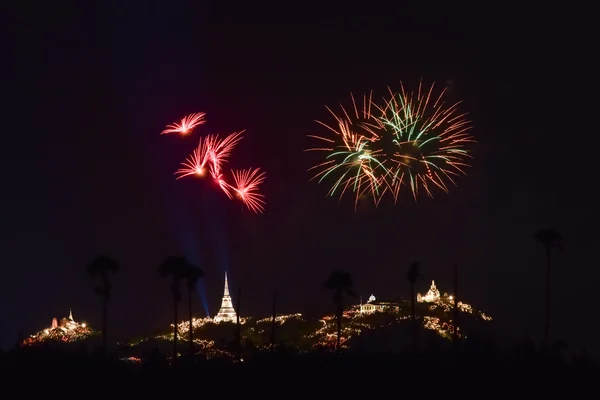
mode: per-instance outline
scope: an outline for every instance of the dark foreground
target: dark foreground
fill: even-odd
[[[35,395],[92,398],[134,396],[138,397],[178,396],[230,398],[234,396],[264,396],[274,398],[325,398],[331,396],[349,396],[353,398],[383,394],[391,397],[416,396],[423,398],[440,398],[523,397],[526,393],[538,397],[559,395],[578,396],[593,393],[599,369],[586,360],[566,360],[536,352],[500,357],[484,354],[461,353],[376,356],[348,354],[317,353],[301,355],[278,352],[257,353],[251,360],[235,363],[225,360],[180,359],[177,366],[170,366],[165,359],[155,359],[139,362],[113,360],[107,357],[39,352],[16,351],[0,355],[1,380],[4,393],[17,393],[21,396]]]

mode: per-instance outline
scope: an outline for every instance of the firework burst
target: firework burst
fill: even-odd
[[[399,93],[393,94],[390,90],[390,96],[383,109],[379,109],[381,113],[381,119],[392,137],[393,153],[390,158],[391,164],[389,168],[390,178],[388,184],[396,200],[401,186],[409,186],[416,201],[420,189],[433,198],[432,190],[436,188],[448,193],[450,184],[456,185],[455,178],[461,175],[466,175],[465,168],[469,167],[467,160],[472,157],[468,150],[468,145],[475,142],[469,131],[471,127],[465,115],[458,111],[459,102],[448,105],[444,102],[445,87],[436,97],[433,85],[427,90],[420,84],[416,92],[407,93],[402,85]]]
[[[174,123],[167,125],[161,134],[178,133],[181,135],[186,135],[192,131],[196,127],[200,125],[205,123],[205,113],[201,112],[191,114],[185,117],[178,123]]]
[[[229,135],[222,139],[220,139],[218,135],[211,135],[210,137],[207,151],[211,162],[210,171],[213,178],[217,180],[221,179],[223,173],[221,173],[223,164],[227,162],[233,149],[242,138],[243,130]]]
[[[181,164],[181,168],[176,171],[174,175],[178,175],[177,179],[192,175],[203,177],[207,168],[214,179],[218,181],[222,178],[222,170],[223,164],[227,162],[230,155],[234,147],[242,138],[243,131],[230,134],[222,139],[217,135],[209,135],[205,137],[200,137],[198,145],[192,154]]]
[[[259,186],[266,178],[266,174],[258,169],[251,169],[236,171],[232,171],[234,185],[229,184],[223,174],[223,167],[228,160],[234,148],[242,138],[243,131],[233,133],[222,138],[216,134],[212,134],[200,138],[197,146],[189,157],[182,162],[180,167],[175,173],[178,179],[190,176],[205,177],[207,169],[210,175],[229,199],[239,198],[247,208],[256,213],[264,213],[264,197],[259,191]],[[199,113],[183,118],[181,125],[168,125],[174,129],[170,132],[188,131],[205,121],[194,120],[199,114],[203,119],[204,113]]]
[[[256,213],[262,213],[264,210],[264,197],[258,190],[260,184],[266,179],[266,175],[264,172],[260,172],[259,168],[252,169],[240,170],[239,171],[233,170],[232,173],[234,179],[235,185],[233,189],[242,202],[250,209]]]
[[[415,202],[421,192],[432,198],[435,188],[448,193],[450,184],[456,185],[455,178],[465,174],[465,168],[469,166],[466,161],[471,157],[467,146],[475,141],[469,133],[470,123],[458,110],[459,103],[448,105],[444,100],[445,88],[436,95],[434,85],[424,89],[421,83],[415,92],[406,92],[402,84],[399,93],[391,92],[379,102],[374,102],[372,92],[358,100],[351,94],[351,107],[340,106],[340,112],[336,113],[327,108],[334,118],[334,122],[327,124],[317,121],[321,125],[326,128],[329,135],[308,135],[320,141],[321,145],[307,150],[326,152],[325,160],[309,169],[315,172],[312,178],[321,182],[328,179],[333,182],[327,195],[339,195],[340,200],[348,191],[355,195],[355,208],[359,199],[369,195],[377,206],[386,193],[390,193],[396,202],[402,187],[409,187]]]
[[[192,175],[200,177],[204,177],[206,170],[206,165],[210,160],[207,142],[210,140],[205,140],[201,137],[198,145],[191,155],[183,162],[182,161],[181,166],[175,173],[178,179]]]

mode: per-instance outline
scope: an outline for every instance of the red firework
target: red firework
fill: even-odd
[[[217,135],[209,135],[204,138],[200,137],[198,146],[190,156],[181,164],[181,168],[176,171],[174,175],[179,175],[177,179],[187,176],[194,175],[201,177],[204,176],[207,165],[211,175],[218,182],[222,177],[222,165],[227,162],[232,150],[235,146],[242,138],[243,130],[229,135],[222,139]]]
[[[211,162],[210,169],[211,174],[214,179],[219,180],[222,176],[221,172],[222,166],[228,159],[234,147],[242,138],[243,131],[232,133],[221,140],[217,135],[209,135],[207,138],[207,148],[208,156]]]
[[[233,189],[244,204],[250,209],[256,213],[262,213],[264,210],[264,203],[265,205],[264,196],[257,191],[259,186],[266,178],[266,174],[260,171],[259,167],[254,169],[238,170],[233,170],[232,173],[234,179],[235,185]]]
[[[181,164],[181,168],[176,171],[174,175],[180,175],[175,179],[179,179],[187,176],[194,175],[199,177],[203,177],[205,173],[206,169],[206,165],[209,160],[209,154],[207,150],[207,144],[208,140],[203,141],[201,136],[199,143],[197,147],[191,155]]]
[[[161,134],[178,133],[182,135],[186,135],[192,131],[196,127],[200,125],[205,123],[205,113],[201,112],[191,114],[183,118],[180,123],[175,123],[167,125]]]
[[[249,209],[258,214],[263,212],[265,203],[263,195],[259,193],[259,186],[266,178],[266,174],[257,168],[236,171],[232,171],[234,185],[230,185],[225,179],[222,172],[223,165],[227,162],[234,148],[241,139],[244,131],[239,131],[222,138],[215,134],[201,137],[196,148],[175,173],[178,179],[189,176],[204,177],[207,169],[212,177],[229,199],[239,198]]]

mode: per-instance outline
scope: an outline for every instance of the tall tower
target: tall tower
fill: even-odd
[[[218,313],[214,318],[214,321],[217,322],[229,321],[234,322],[236,321],[236,313],[233,307],[228,285],[227,272],[225,272],[225,278],[224,295],[223,295],[221,307]]]

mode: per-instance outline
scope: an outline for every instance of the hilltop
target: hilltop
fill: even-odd
[[[71,310],[68,316],[61,319],[53,318],[50,326],[39,331],[31,335],[20,343],[22,347],[28,347],[45,344],[80,343],[87,341],[91,338],[99,335],[99,332],[95,331],[85,323],[81,323],[74,320]]]
[[[341,344],[343,348],[350,351],[373,352],[401,352],[411,344],[411,303],[407,301],[379,301],[372,295],[367,303],[349,306],[343,313]],[[240,317],[240,330],[244,347],[248,351],[270,347],[274,327],[276,345],[301,352],[333,349],[336,341],[336,319],[332,314],[318,318],[297,314],[279,315],[262,318]],[[451,341],[454,327],[454,298],[449,294],[440,295],[433,281],[430,290],[424,295],[417,295],[416,311],[419,327],[419,342],[424,346],[443,346]],[[208,358],[232,358],[237,317],[226,320],[215,318],[197,318],[192,321],[195,352],[204,354]],[[466,303],[458,301],[459,313],[458,336],[461,341],[468,341],[471,335],[484,338],[490,331],[492,318]],[[173,328],[172,323],[170,329],[156,336],[133,340],[121,348],[129,355],[140,358],[154,351],[164,354],[172,354]],[[189,321],[183,321],[178,326],[180,353],[185,354],[188,348]],[[232,303],[227,298],[227,308]]]

